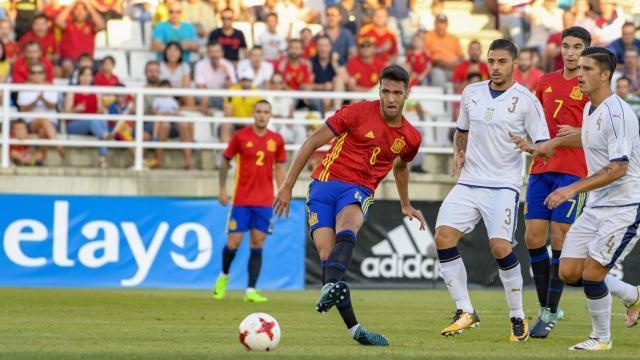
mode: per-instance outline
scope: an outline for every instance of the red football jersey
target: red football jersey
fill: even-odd
[[[28,66],[24,57],[23,57],[16,60],[12,67],[12,83],[25,83],[28,78],[29,72]],[[50,61],[45,58],[41,58],[40,62],[43,64],[45,71],[47,80],[50,84],[53,80],[54,65]]]
[[[573,127],[582,127],[583,112],[585,105],[589,100],[587,96],[580,91],[577,76],[569,80],[564,79],[562,70],[547,74],[540,78],[536,94],[543,107],[551,139],[555,137],[558,131],[558,125],[569,125]],[[543,158],[534,159],[530,173],[535,174],[550,172],[555,172],[573,175],[583,178],[587,175],[587,170],[584,152],[582,148],[558,148],[554,156],[545,164]]]
[[[425,51],[419,53],[412,51],[408,51],[406,55],[406,63],[410,65],[410,69],[412,73],[421,74],[426,70],[428,65],[431,61],[431,59]],[[420,85],[419,84],[416,78],[411,78],[410,86]]]
[[[278,133],[268,130],[265,135],[259,136],[254,132],[253,127],[249,126],[236,131],[223,154],[226,159],[230,160],[236,155],[236,176],[234,193],[232,203],[241,206],[272,206],[274,199],[273,174],[275,162],[286,162],[286,156],[283,138]]]
[[[284,60],[284,64],[278,66],[281,70],[281,74],[283,75],[285,84],[291,89],[296,90],[300,90],[303,84],[310,84],[312,81],[312,74],[311,70],[307,64],[303,62],[300,62],[294,65],[288,60]]]
[[[371,63],[364,63],[359,56],[355,56],[348,60],[346,66],[348,74],[356,80],[356,85],[365,88],[371,88],[377,85],[381,71],[385,68],[385,64],[376,56]]]
[[[7,41],[9,42],[3,43],[5,52],[5,55],[6,59],[11,59],[15,58],[18,54],[18,46],[16,42],[14,41]]]
[[[373,25],[366,25],[361,28],[358,34],[359,37],[370,37],[376,40],[374,45],[376,49],[382,48],[387,41],[391,46],[390,50],[377,54],[376,57],[380,58],[386,65],[389,60],[390,56],[394,56],[398,54],[398,49],[396,37],[395,33],[390,30],[385,28],[385,29],[379,33]]]
[[[114,74],[113,74],[108,78],[101,72],[97,72],[94,78],[94,84],[97,86],[116,86],[119,82],[119,81],[118,77]]]
[[[68,18],[66,27],[63,32],[60,48],[61,57],[64,59],[68,59],[76,61],[81,54],[86,52],[93,56],[95,45],[95,35],[96,33],[94,24],[91,22],[87,22],[81,25],[76,23],[70,18]]]
[[[406,162],[412,161],[419,149],[421,142],[421,134],[403,117],[401,127],[390,127],[380,114],[380,100],[349,104],[343,107],[325,122],[337,137],[331,146],[320,165],[313,172],[312,177],[318,181],[339,180],[347,183],[364,186],[374,192],[380,182],[388,173],[392,169],[395,158],[399,157]]]
[[[58,52],[58,44],[53,33],[49,32],[43,37],[38,37],[35,33],[31,31],[23,35],[20,40],[19,45],[19,49],[20,53],[23,53],[25,47],[28,42],[35,41],[39,43],[41,47],[43,56],[48,56],[57,52]]]

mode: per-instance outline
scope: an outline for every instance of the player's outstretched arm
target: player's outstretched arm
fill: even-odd
[[[219,203],[224,206],[226,206],[228,202],[228,196],[226,190],[226,182],[230,165],[229,160],[223,158],[220,165],[219,174]]]
[[[335,136],[332,130],[324,123],[320,128],[313,133],[302,145],[295,157],[290,167],[283,184],[279,188],[274,201],[274,214],[279,218],[284,214],[286,219],[288,216],[289,207],[291,199],[293,187],[301,172],[311,156],[317,149],[331,141]]]
[[[451,174],[453,178],[462,168],[464,164],[465,160],[465,155],[467,147],[468,137],[468,131],[464,131],[456,130],[454,137],[453,145],[454,157],[454,162]]]
[[[548,208],[552,209],[557,207],[569,199],[573,198],[576,194],[589,191],[603,187],[622,177],[626,174],[628,166],[628,160],[617,160],[615,161],[611,161],[607,166],[590,176],[572,184],[571,185],[559,188],[552,193],[546,198],[544,203]]]
[[[408,194],[409,170],[406,162],[397,157],[394,163],[393,172],[400,199],[403,215],[408,216],[411,221],[415,217],[421,224],[420,230],[425,230],[426,226],[426,222],[422,214],[417,210],[411,206]]]

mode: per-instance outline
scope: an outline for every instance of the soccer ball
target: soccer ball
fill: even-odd
[[[271,351],[277,346],[280,340],[281,331],[278,322],[271,315],[264,313],[254,313],[247,316],[239,325],[239,339],[241,344],[249,351]]]

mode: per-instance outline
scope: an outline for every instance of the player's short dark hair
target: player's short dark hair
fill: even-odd
[[[264,99],[262,99],[260,100],[255,103],[254,109],[255,111],[255,107],[256,108],[258,104],[267,104],[271,110],[272,106],[270,102]]]
[[[398,81],[402,81],[407,89],[409,85],[409,75],[407,71],[402,67],[398,65],[389,65],[384,68],[381,73],[380,78],[380,85],[382,84],[382,80]]]
[[[488,52],[494,50],[507,50],[512,58],[512,59],[516,59],[518,55],[518,50],[516,46],[512,41],[505,39],[496,39],[491,43],[489,47]]]
[[[610,72],[609,77],[609,82],[611,82],[612,77],[616,69],[617,61],[616,63],[616,58],[612,51],[606,48],[597,46],[588,47],[583,50],[581,54],[582,57],[589,57],[596,61],[601,69],[601,70]]]
[[[591,42],[592,40],[591,35],[588,30],[582,27],[578,26],[573,26],[567,28],[563,30],[561,34],[561,38],[564,39],[567,37],[574,37],[582,40],[585,47],[591,46]]]

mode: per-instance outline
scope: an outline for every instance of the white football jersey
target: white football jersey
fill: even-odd
[[[589,192],[587,207],[622,206],[640,204],[640,139],[638,118],[627,103],[616,95],[612,94],[589,115],[591,107],[591,101],[585,106],[583,114],[582,142],[585,154],[588,170],[590,176],[602,169],[614,160],[628,159],[628,167],[626,175],[605,186]]]
[[[534,142],[550,140],[549,133],[542,106],[536,97],[525,87],[516,82],[507,90],[495,98],[491,95],[488,80],[468,85],[463,91],[460,108],[460,113],[457,123],[457,128],[462,131],[468,131],[468,142],[465,154],[465,161],[458,183],[484,187],[506,187],[519,191],[522,184],[522,176],[523,162],[522,155],[516,148],[510,137],[509,133],[525,138],[527,134]]]

